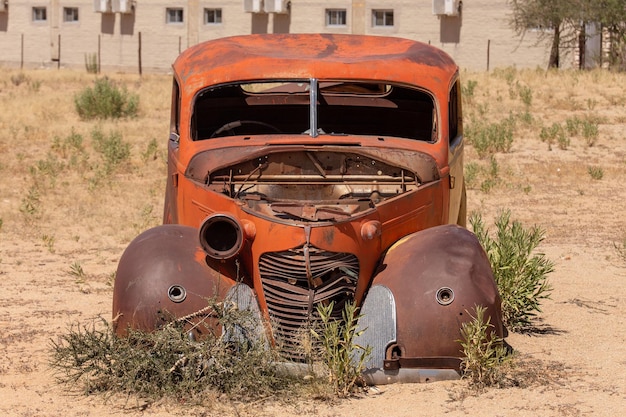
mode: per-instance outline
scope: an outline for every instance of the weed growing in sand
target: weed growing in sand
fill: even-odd
[[[243,334],[244,328],[254,332],[258,324],[249,311],[240,311],[233,305],[210,302],[208,307],[193,315],[200,323],[215,320],[224,327],[221,336],[208,330],[200,341],[189,337],[189,323],[183,319],[170,321],[151,333],[131,329],[125,337],[116,337],[110,324],[103,319],[86,326],[73,326],[67,334],[52,342],[52,355],[50,364],[59,382],[75,388],[79,387],[87,393],[101,392],[134,394],[142,398],[156,400],[165,396],[184,402],[201,403],[211,396],[211,391],[239,401],[265,398],[287,392],[291,395],[298,392],[301,382],[287,376],[279,375],[274,353],[263,340],[252,340],[224,335]]]
[[[22,199],[20,207],[20,211],[24,217],[25,221],[29,224],[33,223],[41,217],[43,209],[39,190],[34,184],[28,190],[26,194]]]
[[[476,87],[478,83],[474,80],[469,80],[464,84],[462,84],[461,89],[463,97],[467,102],[472,102],[474,97]]]
[[[499,384],[503,378],[502,370],[504,365],[508,363],[512,357],[501,339],[495,333],[489,317],[485,317],[486,308],[482,306],[475,306],[475,317],[470,314],[471,320],[462,324],[460,342],[463,356],[461,364],[462,377],[469,380],[471,385],[478,389]]]
[[[476,121],[466,128],[466,135],[468,141],[474,148],[481,159],[496,152],[509,152],[513,142],[513,137],[516,121],[515,116],[511,115],[509,117],[498,122],[494,123],[488,123],[480,121]]]
[[[476,162],[468,162],[464,167],[464,176],[466,185],[468,189],[474,189],[478,188],[485,193],[489,192],[500,183],[499,173],[500,169],[496,158],[492,155],[489,160],[488,165],[480,164]]]
[[[542,253],[535,252],[536,248],[544,240],[544,232],[537,227],[525,228],[517,221],[510,221],[511,212],[507,210],[501,213],[495,220],[496,230],[494,239],[490,235],[479,213],[471,213],[469,220],[473,230],[487,254],[490,262],[502,301],[503,322],[510,329],[514,331],[522,331],[531,326],[533,318],[541,311],[540,306],[541,301],[550,297],[551,287],[546,278],[554,269],[554,264]]]
[[[83,269],[81,264],[77,261],[75,261],[70,265],[69,274],[72,276],[76,279],[76,282],[84,282],[86,277],[86,274]]]
[[[348,302],[342,311],[342,320],[336,320],[332,318],[334,301],[326,305],[318,304],[317,311],[321,319],[320,328],[311,330],[313,337],[320,345],[320,355],[328,371],[328,379],[333,388],[334,393],[341,397],[345,397],[352,393],[357,384],[361,382],[361,374],[365,368],[365,363],[371,353],[371,346],[363,347],[356,344],[355,339],[364,332],[357,330],[357,324],[359,317],[356,313],[357,308],[355,304]]]
[[[86,53],[84,56],[85,66],[87,73],[92,74],[97,74],[101,71],[100,70],[98,63],[98,57],[97,53]]]
[[[55,251],[54,247],[55,239],[54,235],[49,235],[45,234],[41,236],[44,243],[44,244],[50,253],[54,253]]]
[[[87,87],[74,97],[75,109],[80,117],[85,120],[98,119],[113,119],[127,117],[135,117],[138,112],[139,96],[135,94],[129,93],[125,87],[119,87],[115,82],[105,77],[96,80],[93,88]]]
[[[591,166],[589,167],[588,168],[588,173],[593,180],[601,180],[603,177],[604,173],[602,168],[597,166]]]
[[[570,145],[570,140],[568,136],[566,136],[565,129],[558,123],[554,123],[549,127],[542,127],[540,134],[540,139],[544,142],[548,144],[548,149],[552,151],[552,145],[556,142],[561,150],[566,150]]]
[[[18,86],[25,82],[28,82],[30,79],[30,77],[24,73],[23,72],[19,72],[19,73],[12,75],[11,75],[10,79],[12,83],[14,86]]]
[[[91,135],[94,148],[101,156],[104,162],[104,175],[111,175],[116,169],[130,162],[130,144],[123,140],[121,133],[117,131],[113,131],[106,135],[98,128],[93,128]]]
[[[567,132],[572,136],[583,136],[588,147],[595,145],[599,136],[599,131],[598,129],[599,121],[589,117],[585,118],[580,118],[576,116],[565,119],[565,124]]]
[[[67,163],[68,167],[75,170],[82,171],[89,169],[88,162],[89,157],[85,148],[83,136],[77,132],[72,128],[71,133],[63,138],[55,135],[51,149]]]
[[[158,143],[156,139],[152,137],[152,139],[148,144],[145,151],[141,154],[142,161],[145,163],[151,160],[156,160],[158,157]]]

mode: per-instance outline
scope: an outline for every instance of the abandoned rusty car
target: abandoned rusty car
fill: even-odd
[[[475,236],[466,227],[461,90],[458,67],[448,55],[434,47],[406,39],[355,35],[241,35],[205,42],[187,49],[174,61],[167,176],[163,224],[141,234],[127,248],[119,263],[114,289],[113,312],[117,334],[123,335],[129,327],[150,331],[162,325],[164,310],[175,317],[190,317],[206,308],[208,299],[233,300],[259,318],[264,338],[279,349],[285,362],[301,361],[297,343],[302,328],[319,319],[316,306],[334,304],[333,316],[339,319],[347,301],[359,306],[360,345],[372,347],[364,375],[369,383],[415,382],[458,378],[461,364],[460,329],[476,305],[485,306],[497,337],[503,336],[499,296],[488,260]],[[190,337],[202,337],[212,324],[208,321],[190,326]]]

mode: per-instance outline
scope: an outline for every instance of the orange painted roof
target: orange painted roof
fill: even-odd
[[[185,95],[192,94],[203,87],[240,80],[287,79],[301,78],[382,80],[427,87],[437,95],[447,93],[450,81],[459,68],[446,53],[430,45],[401,38],[360,35],[313,34],[265,34],[239,36],[217,39],[198,44],[184,51],[173,64],[173,68],[180,80]]]

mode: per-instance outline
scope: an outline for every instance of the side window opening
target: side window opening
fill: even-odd
[[[448,107],[449,119],[448,118],[449,141],[451,144],[456,142],[458,137],[462,134],[462,115],[461,111],[460,88],[460,82],[457,80],[450,91]]]
[[[180,133],[179,126],[180,128],[180,92],[179,85],[176,79],[174,77],[173,81],[172,92],[171,112],[170,133],[170,139],[178,141]]]

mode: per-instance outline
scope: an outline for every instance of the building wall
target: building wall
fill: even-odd
[[[433,0],[291,0],[290,13],[244,13],[243,0],[136,0],[133,13],[96,13],[93,0],[8,0],[8,9],[0,14],[0,63],[6,65],[83,67],[86,55],[98,56],[103,69],[138,71],[141,57],[141,68],[145,71],[168,71],[172,62],[182,50],[199,42],[226,36],[255,33],[350,33],[398,36],[430,43],[445,50],[463,67],[476,70],[506,66],[533,67],[547,65],[548,51],[546,45],[537,45],[532,32],[521,41],[508,26],[509,10],[506,0],[464,0],[459,16],[439,16],[433,14]],[[393,10],[393,27],[373,27],[371,14],[375,10]],[[342,26],[327,26],[326,21],[326,9],[342,9],[346,11],[346,24]],[[220,8],[223,22],[217,24],[204,24],[204,8]],[[181,8],[183,12],[183,23],[166,23],[166,8]],[[79,22],[64,22],[63,7],[75,7],[79,9]],[[47,7],[47,22],[32,22],[33,7]]]

